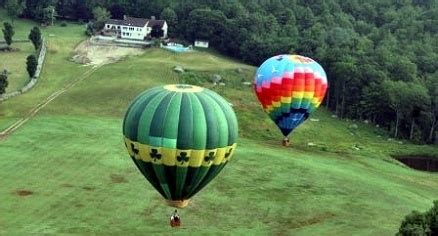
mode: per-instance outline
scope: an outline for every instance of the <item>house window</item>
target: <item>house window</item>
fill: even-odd
[[[120,29],[120,26],[117,26],[117,29]]]
[[[122,28],[126,30],[127,28],[128,27],[124,27]]]
[[[110,25],[107,25],[107,28],[110,28]]]

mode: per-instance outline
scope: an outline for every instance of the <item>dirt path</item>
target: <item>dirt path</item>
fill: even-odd
[[[81,75],[80,77],[61,88],[53,93],[33,108],[22,118],[1,132],[0,133],[0,140],[7,138],[12,133],[23,125],[36,114],[40,110],[50,103],[52,101],[62,94],[66,92],[66,91],[85,79],[87,78],[101,67],[103,66],[103,64],[92,67]]]
[[[126,57],[130,56],[134,56],[144,54],[145,50],[137,48],[121,47],[115,44],[111,43],[106,43],[102,44],[88,39],[80,43],[74,50],[75,54],[72,59],[76,63],[95,66],[96,65],[107,64],[116,62]]]

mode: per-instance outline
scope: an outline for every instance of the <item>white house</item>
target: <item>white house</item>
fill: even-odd
[[[208,48],[209,46],[209,41],[201,40],[195,40],[195,44],[194,42],[195,47],[197,47]]]
[[[111,19],[107,21],[103,30],[105,35],[113,35],[124,39],[128,39],[143,40],[150,35],[153,27],[158,27],[163,30],[163,38],[167,38],[167,34],[168,26],[165,20],[157,20],[153,17],[150,19],[139,18],[129,17],[125,16],[123,20],[115,19]]]

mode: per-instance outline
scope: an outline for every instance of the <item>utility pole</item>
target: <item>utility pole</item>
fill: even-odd
[[[52,27],[53,25],[54,11],[55,9],[52,5],[52,9],[51,22]]]

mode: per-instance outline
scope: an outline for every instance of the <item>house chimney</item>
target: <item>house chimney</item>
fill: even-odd
[[[151,16],[151,20],[155,20],[156,19],[155,16]]]
[[[125,14],[124,16],[123,14],[123,18],[125,21],[127,16]]]

